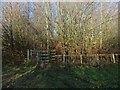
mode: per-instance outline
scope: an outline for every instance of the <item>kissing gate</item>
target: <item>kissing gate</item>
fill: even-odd
[[[48,51],[49,50],[36,49],[38,50],[34,49],[28,49],[27,52],[27,60],[37,60],[37,62],[41,64],[41,66],[42,68],[45,63],[54,62],[55,60],[56,50],[50,50]]]

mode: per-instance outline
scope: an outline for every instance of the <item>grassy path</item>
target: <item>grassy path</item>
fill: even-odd
[[[10,67],[5,67],[4,69],[8,69],[4,71],[3,69],[2,79],[2,84],[3,88],[6,87],[8,88],[13,86],[16,80],[21,77],[31,72],[35,69],[37,65],[33,66],[34,65],[30,66],[24,66]]]
[[[117,88],[118,86],[118,82],[119,78],[118,73],[118,64],[111,64],[106,66],[102,68],[101,68],[82,66],[75,68],[61,68],[57,66],[59,65],[53,66],[50,68],[43,69],[37,68],[33,70],[31,68],[32,72],[30,73],[25,74],[22,76],[17,75],[19,76],[14,77],[15,81],[13,87],[18,88]]]

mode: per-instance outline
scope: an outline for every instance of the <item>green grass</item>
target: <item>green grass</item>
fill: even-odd
[[[111,88],[109,87],[113,88],[111,87],[115,88],[118,87],[118,79],[119,81],[118,74],[118,65],[114,64],[109,64],[111,65],[108,65],[103,68],[97,68],[93,67],[85,68],[79,68],[75,70],[75,73],[81,77],[81,78],[85,79],[90,82],[96,87]]]
[[[118,64],[111,64],[102,68],[98,68],[89,66],[90,67],[85,66],[81,66],[76,68],[62,68],[58,67],[58,65],[50,67],[52,68],[43,69],[37,68],[33,71],[30,73],[15,80],[14,86],[12,87],[19,88],[117,88],[118,86],[118,79],[119,81],[118,74]]]

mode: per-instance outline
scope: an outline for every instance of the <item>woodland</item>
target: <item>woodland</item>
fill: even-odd
[[[2,23],[1,21],[2,29],[2,36],[1,34],[2,42],[2,87],[5,88],[119,88],[119,76],[118,72],[120,52],[119,48],[120,46],[119,40],[120,38],[118,24],[119,20],[118,13],[119,15],[118,8],[118,2],[4,2],[0,3],[2,14]],[[40,57],[41,53],[39,53],[40,50],[48,52],[48,59],[42,60]],[[54,60],[50,59],[51,55],[49,52],[52,50],[55,50],[55,55],[53,55]],[[31,54],[31,50],[36,51],[35,55]]]

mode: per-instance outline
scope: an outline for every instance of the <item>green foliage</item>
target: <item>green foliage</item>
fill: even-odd
[[[61,68],[56,65],[52,66],[53,67],[42,70],[44,69],[37,68],[30,73],[21,77],[16,80],[13,86],[13,87],[18,88],[18,87],[21,88],[118,88],[118,79],[119,76],[118,71],[118,65],[116,64],[109,64],[111,65],[107,65],[104,67],[100,68],[84,66],[81,66],[77,68],[71,68],[67,69],[65,68]],[[17,73],[21,72],[21,71],[29,69],[28,67],[24,68],[20,67],[18,68],[14,68]],[[12,70],[11,73],[13,73]],[[17,72],[18,71],[20,72]],[[7,75],[7,72],[6,73]]]

